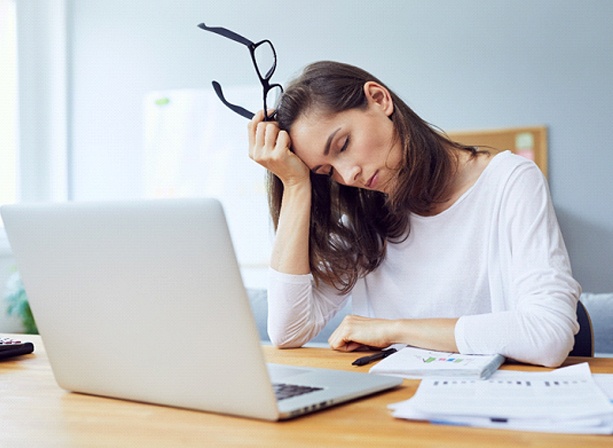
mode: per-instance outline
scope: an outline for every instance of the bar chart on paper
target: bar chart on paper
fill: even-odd
[[[461,357],[461,355],[453,354],[448,354],[444,356],[422,356],[414,355],[420,360],[424,363],[428,364],[451,363],[456,366],[460,365],[465,366],[469,365],[476,360]]]
[[[411,378],[419,378],[431,376],[446,377],[458,377],[484,379],[489,377],[504,362],[505,358],[499,354],[487,355],[468,355],[455,353],[432,351],[407,346],[381,361],[370,370],[371,373],[393,375]]]

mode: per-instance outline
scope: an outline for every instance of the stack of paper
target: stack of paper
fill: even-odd
[[[382,360],[370,369],[370,373],[399,376],[410,378],[419,378],[432,376],[441,377],[457,377],[481,379],[485,379],[498,369],[505,359],[503,356],[497,354],[491,355],[466,355],[455,353],[433,351],[402,345],[398,352]]]
[[[610,399],[596,383],[589,369],[589,365],[585,363],[544,373],[538,372],[499,371],[486,380],[444,379],[425,378],[421,383],[415,395],[407,401],[391,405],[394,417],[415,420],[424,420],[437,423],[530,431],[568,433],[613,434],[613,406]]]

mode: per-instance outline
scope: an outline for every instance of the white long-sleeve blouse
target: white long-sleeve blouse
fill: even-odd
[[[352,300],[353,314],[382,318],[459,318],[455,328],[456,343],[461,353],[487,354],[498,353],[519,361],[548,366],[560,365],[573,347],[574,335],[578,330],[575,307],[582,289],[572,276],[569,258],[556,218],[546,180],[534,162],[504,151],[492,159],[475,184],[448,209],[434,216],[410,215],[410,235],[402,243],[388,243],[385,259],[378,268],[361,279],[347,296],[326,285],[315,286],[311,275],[289,275],[270,269],[268,293],[269,306],[268,330],[272,343],[282,347],[301,346],[315,336],[347,300]]]

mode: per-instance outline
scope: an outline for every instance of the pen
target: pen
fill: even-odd
[[[397,351],[395,348],[388,348],[390,349],[383,350],[375,354],[359,358],[354,361],[351,365],[362,366],[378,360],[383,359]]]

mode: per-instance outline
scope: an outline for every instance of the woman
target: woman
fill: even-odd
[[[515,360],[548,366],[558,366],[570,352],[577,331],[576,306],[581,289],[571,274],[570,264],[544,178],[534,163],[507,152],[497,154],[456,143],[434,130],[378,79],[357,67],[333,62],[318,62],[309,66],[287,88],[276,109],[276,122],[265,122],[260,111],[249,124],[250,157],[270,171],[269,198],[276,237],[271,258],[268,325],[271,342],[280,347],[297,347],[312,339],[351,296],[354,315],[347,316],[328,340],[333,349],[346,351],[401,343],[437,350],[482,354],[499,353]]]

